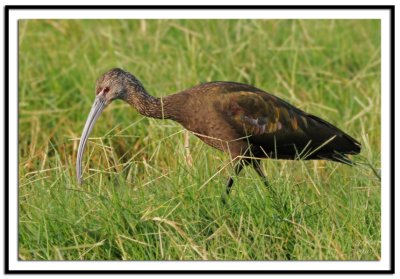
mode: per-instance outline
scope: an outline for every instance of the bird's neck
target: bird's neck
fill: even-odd
[[[145,116],[160,119],[173,119],[173,116],[171,115],[169,106],[166,98],[157,98],[147,93],[144,88],[135,88],[135,94],[128,92],[127,96],[125,100],[131,105],[138,110],[139,113]]]

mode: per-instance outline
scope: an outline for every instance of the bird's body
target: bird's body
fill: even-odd
[[[94,112],[94,105],[84,130],[84,136],[90,132],[94,122],[89,120],[91,117],[95,121],[102,110],[108,103],[117,98],[124,100],[137,109],[142,115],[162,119],[171,119],[176,121],[203,141],[213,147],[228,153],[237,164],[235,168],[237,175],[245,164],[252,164],[258,174],[264,177],[258,160],[263,158],[288,159],[322,159],[350,163],[347,154],[359,154],[361,145],[356,140],[326,121],[305,112],[291,105],[280,98],[249,85],[232,82],[208,82],[169,96],[158,98],[149,95],[139,81],[131,74],[119,69],[113,69],[99,79],[96,90],[99,100],[100,112]],[[80,165],[85,139],[78,153],[78,165]],[[228,193],[233,181],[231,177],[228,181]],[[81,178],[78,166],[78,177]]]
[[[252,86],[233,82],[208,82],[179,93],[168,96],[162,99],[164,108],[165,118],[170,118],[178,122],[210,146],[229,153],[232,158],[243,156],[261,158],[268,157],[278,159],[322,159],[346,161],[345,154],[357,154],[360,150],[360,144],[348,135],[327,122],[313,115],[307,113],[274,96]]]

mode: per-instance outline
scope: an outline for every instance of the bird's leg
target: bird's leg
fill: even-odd
[[[241,161],[243,160],[240,160],[236,163],[234,171],[236,176],[240,173],[244,166],[244,162]],[[226,193],[229,195],[234,181],[232,176],[228,178],[226,186]]]
[[[229,194],[234,181],[232,177],[229,177],[226,184],[226,192],[228,196]]]
[[[261,164],[259,160],[253,160],[252,163],[252,165],[254,169],[257,173],[262,179],[265,186],[268,187],[269,185],[269,183],[267,177],[262,169]]]

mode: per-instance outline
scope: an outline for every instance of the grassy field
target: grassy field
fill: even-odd
[[[21,20],[19,27],[19,256],[22,260],[380,260],[380,182],[378,173],[380,166],[380,21],[374,20]],[[362,142],[362,153],[353,160],[370,163],[353,167],[325,161],[287,161],[265,160],[263,165],[271,183],[271,189],[266,189],[254,171],[249,168],[241,173],[226,204],[222,202],[227,176],[232,173],[228,155],[215,150],[190,135],[190,150],[193,166],[185,159],[184,130],[178,123],[144,118],[122,101],[113,102],[102,114],[91,135],[84,157],[84,185],[78,185],[75,176],[75,160],[80,135],[94,98],[94,85],[98,76],[112,67],[120,67],[135,74],[154,96],[164,96],[206,81],[227,80],[252,84],[284,99],[304,110],[327,120]]]

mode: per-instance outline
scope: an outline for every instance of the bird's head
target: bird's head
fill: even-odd
[[[100,99],[106,106],[116,99],[122,99],[126,93],[127,83],[131,80],[130,76],[132,76],[130,73],[126,72],[119,68],[115,68],[110,70],[102,75],[97,81],[95,91],[96,95],[96,99]]]
[[[95,92],[96,96],[83,130],[78,149],[76,167],[78,182],[82,183],[82,158],[86,143],[90,133],[92,130],[96,121],[106,106],[110,104],[113,100],[120,99],[127,101],[127,99],[138,93],[144,92],[143,87],[137,79],[130,73],[118,68],[114,68],[105,73],[97,80]]]

